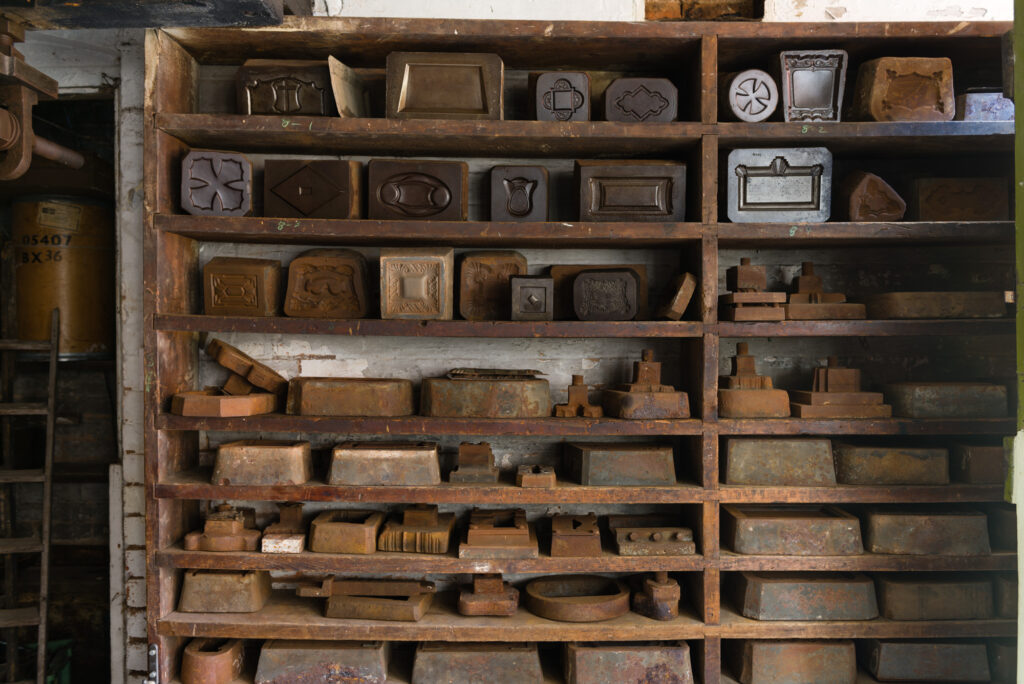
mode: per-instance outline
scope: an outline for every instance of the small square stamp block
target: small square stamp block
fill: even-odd
[[[450,248],[383,248],[380,255],[381,318],[386,319],[449,320],[453,317],[454,275],[454,250]]]
[[[540,276],[514,276],[510,279],[511,293],[511,319],[523,321],[553,321],[554,297],[553,278]]]
[[[547,169],[541,166],[519,166],[504,165],[492,167],[490,177],[491,221],[546,221],[548,217],[548,198],[549,178]]]
[[[279,312],[281,265],[278,260],[231,257],[214,257],[203,268],[204,296],[204,311],[206,315],[243,316],[276,316]]]
[[[252,210],[252,165],[250,160],[242,154],[209,150],[193,149],[188,152],[182,161],[180,193],[180,203],[183,210],[191,215],[212,216],[248,216]]]
[[[591,108],[590,79],[586,72],[562,72],[544,72],[532,74],[530,79],[532,83],[531,93],[534,99],[535,118],[539,121],[589,121]]]

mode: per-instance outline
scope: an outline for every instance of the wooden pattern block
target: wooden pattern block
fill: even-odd
[[[346,442],[336,446],[332,449],[326,484],[334,486],[431,486],[441,484],[437,442],[393,442],[369,441],[365,442]]]
[[[427,52],[391,52],[386,59],[386,110],[388,118],[403,119],[449,119],[502,120],[504,112],[504,65],[499,55],[485,53]]]
[[[811,681],[817,684],[856,684],[857,670],[855,643],[851,640],[748,640],[741,643],[733,657],[733,667],[739,674],[739,684],[806,684]]]
[[[940,642],[871,640],[866,643],[866,654],[865,663],[870,673],[879,681],[920,682],[990,682],[990,674],[987,650],[984,642]]]
[[[548,221],[549,187],[549,175],[547,169],[541,166],[511,165],[493,166],[490,173],[490,216],[492,221]]]
[[[642,78],[627,77],[616,79],[609,84],[604,93],[604,112],[606,121],[658,123],[674,121],[678,113],[678,90],[672,82],[664,78]]]
[[[890,222],[903,220],[907,210],[907,203],[889,184],[876,174],[863,171],[854,171],[848,175],[839,186],[841,216],[853,222]]]
[[[944,448],[881,447],[834,443],[834,455],[837,479],[840,484],[875,486],[914,485],[943,485],[949,483],[949,450]]]
[[[863,63],[859,68],[851,111],[854,119],[866,121],[949,121],[953,119],[955,110],[952,61],[948,58],[894,57],[883,57]]]
[[[567,443],[564,450],[565,470],[574,481],[586,486],[669,486],[677,483],[672,446],[613,443]]]
[[[663,306],[658,310],[657,317],[663,319],[678,321],[682,319],[696,291],[698,284],[697,278],[693,274],[683,273],[675,278],[669,290],[670,296]]]
[[[316,516],[310,526],[309,543],[311,551],[317,553],[370,554],[375,553],[377,545],[377,537],[384,520],[384,513],[370,510],[345,509],[332,511],[323,511]]]
[[[867,311],[870,318],[875,319],[943,319],[996,318],[1005,316],[1007,311],[1004,292],[892,292],[871,296],[867,302]]]
[[[439,320],[449,320],[453,317],[454,283],[454,250],[450,248],[382,248],[380,255],[380,309],[382,319]]]
[[[331,78],[327,62],[319,60],[293,60],[249,59],[242,64],[236,75],[236,96],[238,113],[246,115],[330,116],[335,114],[331,88]]]
[[[860,523],[856,517],[836,507],[826,506],[766,505],[761,506],[737,505],[722,505],[721,527],[723,543],[735,553],[748,554],[790,556],[828,556],[857,555],[863,553]]]
[[[319,416],[406,416],[414,414],[412,381],[402,379],[376,378],[332,378],[298,377],[290,380],[287,399],[287,412],[292,415]]]
[[[518,590],[502,580],[501,574],[474,574],[471,587],[463,588],[459,593],[458,610],[460,614],[470,616],[510,616],[515,614],[518,608],[519,596]]]
[[[893,574],[877,575],[876,580],[882,617],[890,620],[907,621],[938,620],[981,620],[994,618],[992,581],[985,576],[971,576],[937,573],[927,573],[926,575],[910,574]]]
[[[637,293],[637,312],[636,319],[641,320],[647,320],[649,312],[648,301],[648,278],[646,264],[608,264],[606,265],[552,265],[549,270],[554,296],[554,320],[571,320],[575,318],[573,306],[574,299],[573,292],[573,287],[576,276],[587,271],[630,270],[638,276]]]
[[[976,510],[960,509],[917,508],[913,509],[875,509],[867,512],[864,524],[868,550],[872,553],[914,555],[968,556],[987,555],[991,553],[986,515]]]
[[[264,166],[264,217],[356,219],[361,218],[361,163],[357,161],[329,160],[286,160],[266,159]]]
[[[470,513],[469,521],[465,536],[459,547],[458,554],[459,558],[477,559],[512,559],[535,558],[539,557],[537,536],[533,525],[527,522],[525,513],[523,509],[489,510],[474,509]]]
[[[1006,178],[997,177],[979,178],[919,178],[913,182],[909,202],[911,215],[920,221],[1010,221],[1010,206],[1009,184]]]
[[[412,553],[439,554],[447,553],[455,521],[454,513],[439,513],[437,506],[422,504],[407,507],[401,514],[401,520],[396,516],[390,517],[385,523],[378,539],[378,550]]]
[[[302,252],[289,263],[287,287],[284,306],[285,315],[295,317],[322,318],[362,318],[367,315],[369,307],[366,260],[361,253],[346,249],[315,249]]]
[[[610,221],[675,222],[684,220],[686,205],[686,165],[680,162],[649,160],[576,160],[575,165],[575,180],[578,191],[579,221]]]
[[[463,221],[467,219],[468,205],[468,165],[464,162],[412,160],[391,160],[373,159],[368,162],[368,218],[378,220],[432,220]]]
[[[742,572],[738,574],[733,590],[734,600],[743,617],[765,621],[842,621],[875,619],[879,613],[876,601],[875,586],[871,578],[861,573],[834,573],[824,574],[791,572],[777,573]]]
[[[305,484],[312,476],[313,469],[310,442],[304,441],[243,439],[221,444],[217,450],[211,483],[223,486],[268,486]]]
[[[778,486],[836,486],[836,476],[830,440],[824,439],[790,438],[733,438],[725,439],[722,470],[724,476],[723,483],[730,485]]]
[[[801,274],[795,280],[796,292],[790,294],[788,302],[785,306],[786,318],[790,320],[841,320],[866,318],[866,308],[864,304],[848,303],[844,294],[825,292],[822,278],[815,274],[813,262],[803,262]]]
[[[203,216],[248,216],[252,210],[252,162],[242,154],[209,150],[192,149],[186,154],[181,165],[180,204],[183,210],[189,214]]]
[[[341,118],[365,118],[370,116],[370,105],[369,96],[364,79],[356,71],[332,56],[328,56],[328,66],[332,91],[337,112]]]
[[[633,382],[604,390],[602,400],[603,408],[606,414],[612,417],[631,419],[672,419],[689,417],[689,401],[687,393],[674,390],[673,386],[661,384],[661,363],[654,361],[653,350],[645,349],[642,353],[642,360],[634,362],[633,375]]]
[[[884,388],[885,397],[892,403],[894,415],[909,418],[1000,418],[1008,414],[1007,391],[1005,386],[986,383],[903,382],[887,384]]]
[[[181,593],[178,604],[178,611],[190,613],[251,613],[261,611],[271,594],[271,580],[269,572],[261,570],[250,571],[200,570],[186,569],[183,574]]]
[[[527,270],[527,262],[521,253],[511,251],[483,251],[466,253],[462,257],[460,275],[459,298],[459,313],[464,319],[474,321],[497,320],[509,320],[511,316],[510,305],[511,286],[510,281],[512,277],[525,275]]]
[[[634,319],[638,313],[637,301],[638,277],[636,273],[628,269],[600,271],[585,271],[577,275],[573,280],[573,307],[576,317],[582,321],[626,321]]]
[[[530,73],[530,93],[533,103],[532,110],[537,121],[589,121],[591,117],[591,95],[589,74],[582,72],[558,71],[558,72]]]
[[[733,375],[721,378],[718,392],[719,416],[731,418],[759,418],[790,417],[790,397],[786,391],[774,389],[770,376],[761,376],[757,374],[755,357],[749,353],[748,343],[738,343],[736,355],[733,359]]]
[[[223,367],[235,374],[244,378],[247,383],[273,394],[280,394],[287,389],[288,381],[267,366],[255,360],[235,347],[217,339],[211,339],[206,348],[206,354]]]
[[[203,267],[204,313],[211,316],[276,316],[280,310],[281,264],[279,260],[232,257],[214,257]]]
[[[207,390],[182,392],[173,395],[170,407],[171,414],[184,416],[221,418],[232,417],[242,417],[272,413],[277,409],[278,399],[274,394],[257,393],[241,396],[222,395],[218,389],[205,389]]]

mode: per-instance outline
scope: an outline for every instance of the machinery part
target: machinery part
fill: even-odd
[[[551,535],[550,556],[555,557],[596,557],[602,555],[601,535],[596,514],[591,513],[582,515],[554,515],[551,520]]]
[[[457,465],[449,474],[449,482],[454,483],[477,483],[484,484],[498,482],[500,471],[494,464],[494,457],[490,444],[485,442],[477,443],[461,442],[458,449]]]
[[[186,550],[213,552],[240,551],[254,551],[258,548],[261,534],[254,524],[254,509],[236,509],[227,503],[217,506],[216,510],[207,516],[202,532],[194,531],[184,535],[183,546]]]
[[[617,579],[591,575],[565,575],[534,579],[525,586],[526,604],[530,611],[539,616],[552,620],[568,622],[593,622],[613,619],[629,612],[630,592],[624,583]]]
[[[392,516],[384,525],[378,540],[378,550],[414,553],[442,554],[447,553],[455,521],[454,513],[439,514],[437,505],[418,504],[406,508],[401,514],[402,518],[400,522]]]
[[[681,589],[677,581],[669,577],[666,571],[658,571],[652,575],[644,576],[639,583],[639,590],[632,595],[632,607],[633,611],[652,619],[665,621],[675,619],[679,614],[679,604],[682,597]]]
[[[475,574],[473,578],[471,587],[464,588],[460,591],[458,603],[458,610],[460,614],[470,616],[510,616],[516,613],[519,600],[519,591],[503,581],[500,574]]]
[[[344,580],[328,576],[320,585],[300,585],[297,590],[298,595],[304,597],[326,597],[325,617],[398,621],[419,621],[428,610],[436,590],[432,582],[376,579],[354,580]]]
[[[236,639],[197,638],[189,642],[183,651],[180,674],[182,684],[231,684],[241,675],[244,663],[244,641]]]
[[[310,529],[310,551],[321,553],[370,554],[376,552],[378,532],[384,520],[384,513],[377,511],[349,509],[334,511],[323,511],[312,521]]]
[[[527,522],[525,512],[521,509],[497,510],[488,510],[474,509],[470,514],[465,540],[459,545],[458,558],[488,559],[507,558],[535,558],[539,556],[537,538],[534,527]]]

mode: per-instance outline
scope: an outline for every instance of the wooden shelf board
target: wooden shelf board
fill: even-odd
[[[157,330],[277,334],[309,334],[363,336],[514,338],[684,338],[701,337],[704,326],[699,322],[649,321],[610,322],[582,321],[466,321],[462,320],[436,321],[363,319],[330,319],[279,317],[253,317],[162,314],[155,316],[154,325]]]
[[[1016,619],[916,621],[896,621],[883,618],[859,621],[772,621],[748,619],[738,614],[723,604],[720,614],[720,624],[716,627],[709,627],[721,638],[769,638],[773,639],[792,638],[903,638],[996,637],[1013,636],[1017,634]]]
[[[827,146],[834,154],[874,152],[890,155],[900,155],[924,153],[968,153],[1006,151],[1013,150],[1014,121],[999,122],[955,121],[933,122],[844,122],[835,123],[764,122],[760,123],[720,123],[715,127],[721,149],[728,150],[737,147],[748,147],[754,139],[760,147],[800,145],[805,146]]]
[[[267,486],[224,486],[211,484],[211,470],[207,468],[173,474],[155,486],[155,496],[159,498],[216,500],[308,501],[376,503],[435,503],[500,504],[586,503],[599,504],[626,503],[697,503],[704,500],[704,489],[692,483],[683,483],[673,487],[634,487],[584,486],[560,480],[555,488],[521,488],[507,481],[489,485],[462,485],[445,483],[438,486],[332,486],[318,480],[301,485]]]
[[[926,556],[874,554],[868,553],[846,556],[772,556],[736,554],[722,547],[717,565],[723,571],[788,571],[792,570],[815,571],[1015,571],[1017,566],[1017,554],[1012,552],[995,552],[987,556]],[[708,566],[714,562],[709,560]]]
[[[640,436],[701,435],[701,421],[694,419],[662,420],[642,420],[571,418],[498,419],[480,418],[448,418],[413,416],[389,418],[358,418],[299,416],[276,414],[234,418],[185,417],[164,413],[156,417],[156,429],[246,432],[333,433],[352,435],[382,434],[418,436],[439,435],[575,436]]]
[[[999,502],[1003,500],[1003,485],[969,485],[952,483],[947,485],[921,486],[864,486],[842,485],[834,487],[771,487],[728,485],[722,484],[717,491],[717,499],[724,503],[886,503],[890,502],[911,503],[923,502],[932,503],[961,502]]]
[[[428,554],[381,552],[364,555],[313,553],[308,551],[300,554],[271,554],[256,552],[192,552],[176,547],[158,551],[158,561],[167,567],[194,569],[273,570],[328,574],[356,573],[371,574],[400,574],[404,575],[497,573],[506,574],[540,574],[592,572],[652,572],[660,570],[678,572],[701,571],[704,566],[703,557],[698,555],[670,557],[638,557],[620,556],[608,550],[598,557],[551,557],[542,552],[541,557],[530,559],[460,559],[455,552],[456,544],[452,543],[450,552],[446,554]]]
[[[417,245],[441,244],[455,246],[543,246],[554,247],[607,246],[654,247],[676,245],[699,240],[704,232],[701,223],[670,222],[555,222],[428,221],[424,220],[385,221],[364,219],[284,219],[268,217],[201,217],[182,214],[156,214],[154,220],[157,230],[204,241],[291,244],[362,245],[400,244]]]
[[[784,247],[789,249],[813,246],[836,246],[849,244],[868,245],[891,245],[895,243],[1012,243],[1014,239],[1014,225],[1012,221],[976,222],[924,222],[908,221],[887,223],[858,222],[792,223],[718,223],[709,228],[717,232],[721,249]]]
[[[415,641],[421,640],[440,641],[614,641],[703,639],[705,626],[689,610],[673,621],[653,620],[632,612],[612,620],[590,623],[557,622],[536,616],[521,606],[515,615],[508,617],[470,617],[459,615],[454,608],[454,596],[439,595],[425,616],[418,622],[397,622],[374,620],[332,619],[323,617],[323,599],[304,599],[278,590],[261,612],[246,614],[170,613],[157,621],[158,634],[166,636],[307,639]]]
[[[788,418],[774,419],[721,419],[715,424],[719,433],[725,435],[899,435],[955,435],[984,434],[1009,435],[1015,432],[1014,420],[1010,418],[982,419],[911,419],[903,418],[881,419],[842,419],[828,420]]]
[[[709,328],[723,338],[770,337],[891,336],[1014,335],[1015,321],[1011,318],[994,319],[926,320],[840,320],[761,322],[720,322]]]
[[[538,158],[679,156],[694,149],[704,134],[711,132],[712,126],[693,122],[652,123],[586,122],[558,122],[511,120],[458,120],[315,117],[291,116],[251,116],[224,114],[157,113],[155,117],[156,127],[192,147],[222,149],[244,152],[368,155],[376,157],[431,155],[465,156],[469,149],[475,157],[519,157]]]

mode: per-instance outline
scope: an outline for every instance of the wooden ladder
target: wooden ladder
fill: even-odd
[[[54,309],[51,316],[50,340],[46,341],[0,340],[0,417],[2,430],[3,466],[0,470],[0,554],[3,558],[3,606],[0,610],[0,624],[6,644],[6,666],[5,681],[20,684],[44,684],[46,679],[47,615],[49,584],[50,539],[53,453],[56,421],[56,388],[60,327],[59,309]],[[42,403],[13,402],[14,355],[19,352],[46,353],[48,358],[47,399]],[[45,449],[41,468],[16,468],[12,450],[12,418],[24,416],[46,416]],[[28,483],[43,484],[41,523],[38,537],[14,537],[14,485]],[[39,597],[37,606],[19,606],[16,593],[17,554],[39,554]],[[18,628],[37,626],[36,672],[33,678],[18,680]]]

